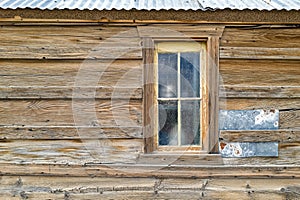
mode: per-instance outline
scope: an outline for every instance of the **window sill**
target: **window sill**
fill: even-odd
[[[178,152],[180,151],[174,152],[163,152],[153,151],[155,152],[140,155],[137,161],[137,164],[145,164],[154,165],[158,164],[165,165],[224,165],[223,160],[220,154],[207,154],[209,153],[203,151],[191,152]]]

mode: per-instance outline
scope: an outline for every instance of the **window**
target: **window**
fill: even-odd
[[[155,129],[154,142],[158,150],[170,149],[177,150],[200,150],[201,144],[200,124],[201,114],[202,83],[201,71],[202,67],[205,68],[205,44],[197,42],[160,42],[155,44],[154,66],[156,87],[154,97],[155,97],[154,108],[157,112],[156,120],[157,120]]]
[[[158,152],[178,152],[187,151],[193,153],[218,153],[218,111],[219,47],[219,39],[223,29],[217,29],[216,33],[212,32],[205,32],[198,38],[189,39],[184,37],[176,38],[167,38],[167,34],[143,38],[144,81],[143,102],[144,100],[144,149],[145,153]]]

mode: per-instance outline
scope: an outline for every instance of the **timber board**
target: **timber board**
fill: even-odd
[[[142,123],[142,102],[139,100],[119,100],[115,99],[109,100],[73,100],[74,101],[68,100],[8,100],[0,101],[0,124],[3,125],[37,126],[76,126],[100,126],[140,126]]]

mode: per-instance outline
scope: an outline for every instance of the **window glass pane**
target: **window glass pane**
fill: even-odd
[[[158,93],[158,97],[163,98],[172,98],[177,97],[177,53],[159,53],[158,56],[158,82],[159,86]]]
[[[159,145],[177,145],[178,143],[178,102],[176,101],[159,101],[159,119],[158,117],[159,123]]]
[[[181,93],[181,97],[200,97],[200,53],[198,52],[188,52],[186,53],[181,53],[180,65],[181,81],[181,89],[180,87]]]
[[[199,145],[200,143],[200,101],[183,101],[185,100],[181,101],[181,144],[184,145]]]

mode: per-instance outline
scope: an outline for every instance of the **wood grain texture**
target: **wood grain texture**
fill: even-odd
[[[300,73],[299,69],[300,61],[296,60],[275,60],[259,60],[239,59],[235,60],[225,59],[220,59],[220,83],[223,85],[256,86],[299,86]]]
[[[135,190],[146,191],[153,191],[156,189],[159,191],[182,190],[193,190],[197,191],[209,189],[214,191],[214,187],[218,188],[224,186],[228,190],[247,191],[247,189],[260,190],[280,191],[280,189],[298,185],[300,180],[298,179],[236,179],[232,178],[226,179],[202,179],[196,178],[192,179],[172,178],[162,179],[158,177],[144,178],[126,178],[104,177],[80,177],[80,185],[78,185],[78,181],[79,177],[71,177],[67,178],[56,176],[41,176],[3,176],[2,179],[1,189],[8,188],[10,186],[17,188],[17,182],[21,188],[25,189],[31,187],[36,190],[33,192],[39,192],[39,186],[42,188],[59,192],[59,190],[74,193],[93,193],[109,191],[131,191]],[[269,181],[269,185],[265,183]],[[96,190],[98,186],[99,191]]]
[[[220,134],[220,140],[226,142],[272,142],[289,143],[300,142],[300,130],[239,130],[237,131],[221,131]]]
[[[72,164],[77,164],[82,165],[90,162],[95,163],[135,163],[139,153],[142,151],[143,145],[142,139],[109,139],[75,140],[0,140],[0,149],[1,153],[0,157],[1,163],[31,163]]]
[[[86,86],[88,87],[81,86],[77,87],[77,86],[72,87],[72,86],[22,86],[0,87],[0,99],[4,100],[11,99],[72,99],[123,99],[142,99],[142,89],[140,86],[134,87],[121,87],[99,86]]]
[[[79,87],[65,86],[18,86],[0,87],[0,99],[61,99],[84,98],[107,99],[115,98],[122,99],[142,99],[142,90],[141,86],[129,87],[123,87],[118,83],[116,83],[117,87],[112,86]],[[300,97],[300,87],[279,86],[272,87],[274,86],[245,86],[233,85],[229,86],[221,85],[220,88],[220,97],[227,100],[233,99],[244,98],[242,99],[250,98],[259,99],[259,101],[262,99],[269,99],[269,100],[282,98],[291,101],[291,98],[295,98],[296,103]],[[124,80],[119,82],[125,82]]]
[[[227,27],[224,31],[222,36],[220,45],[223,46],[238,47],[236,46],[245,47],[269,47],[286,48],[295,47],[300,48],[300,31],[298,27],[292,26],[283,26],[279,27],[273,26],[261,26],[263,27],[255,26],[241,26],[239,27]]]
[[[77,126],[132,126],[140,126],[142,123],[142,102],[139,100],[114,100],[116,99],[108,100],[73,100],[74,101],[66,100],[6,100],[0,101],[0,121],[1,125],[40,126],[74,126],[76,121]]]
[[[71,87],[76,86],[94,87],[98,86],[121,87],[141,87],[142,81],[142,64],[141,60],[72,60],[74,61],[66,60],[62,60],[58,61],[54,60],[0,60],[0,87],[9,87],[13,86],[24,87],[32,86],[47,87],[61,86],[65,87],[67,86]]]
[[[129,88],[109,87],[103,87],[99,86],[95,87],[69,87],[57,86],[49,87],[45,86],[37,87],[39,86],[20,87],[0,87],[0,99],[8,100],[9,99],[33,99],[37,100],[44,99],[74,99],[78,98],[85,99],[127,99],[127,100],[132,99],[142,99],[142,88],[138,87]]]
[[[68,198],[75,199],[111,199],[112,197],[115,199],[185,199],[219,199],[221,194],[222,199],[230,199],[234,198],[243,199],[258,199],[262,198],[269,199],[285,199],[290,195],[289,197],[297,197],[297,193],[299,185],[299,179],[249,179],[245,180],[229,179],[170,179],[148,178],[112,178],[70,177],[67,179],[62,177],[28,176],[23,176],[19,177],[13,176],[3,176],[1,180],[5,183],[0,186],[0,196],[13,199],[15,194],[16,199],[21,198],[21,195],[27,197],[27,199],[43,199],[47,197],[47,199],[64,199]]]
[[[282,129],[300,129],[300,109],[296,109],[298,110],[284,110],[280,112],[280,120],[279,127]]]
[[[220,93],[221,93],[220,97],[225,98],[271,98],[283,98],[287,99],[292,98],[300,98],[300,86],[249,86],[229,85],[231,86],[225,85],[221,85],[220,88]]]
[[[66,47],[59,47],[51,46],[47,47],[25,46],[26,47],[20,46],[10,46],[2,47],[1,45],[0,49],[1,55],[0,59],[50,59],[64,60],[65,59],[79,59],[83,60],[96,59],[142,59],[141,51],[142,51],[141,47],[98,47],[94,48],[84,47],[74,47],[70,48]]]
[[[300,48],[277,48],[257,47],[220,47],[220,58],[225,59],[261,59],[280,60],[284,59],[291,60],[299,60],[300,58]]]
[[[31,36],[55,36],[63,38],[69,36],[82,37],[82,38],[94,36],[98,38],[103,37],[105,38],[120,34],[122,38],[123,37],[138,37],[136,27],[114,26],[99,25],[95,25],[82,24],[84,25],[76,24],[70,25],[58,24],[54,25],[48,24],[42,23],[44,24],[28,25],[24,24],[15,26],[1,26],[0,31],[1,35],[16,36],[22,36],[26,37]],[[37,37],[32,37],[35,38]]]
[[[187,24],[183,25],[177,24],[154,24],[150,25],[144,26],[139,26],[137,27],[139,35],[142,37],[163,38],[169,37],[169,38],[173,37],[182,38],[198,38],[212,36],[220,37],[222,35],[224,28],[224,26],[218,25],[203,25]]]
[[[39,192],[60,193],[69,192],[74,194],[79,193],[96,193],[112,191],[124,191],[143,190],[147,191],[149,190],[153,190],[154,186],[158,179],[154,178],[132,178],[94,177],[70,177],[68,178],[56,176],[50,177],[40,175],[36,177],[32,176],[23,176],[19,177],[13,176],[3,176],[1,181],[3,181],[0,187],[1,191],[7,190],[7,192],[14,190],[12,189],[21,190],[26,190],[32,187],[32,192]]]
[[[143,72],[144,81],[143,85],[144,89],[143,98],[143,123],[144,131],[143,129],[144,137],[144,152],[147,153],[153,152],[157,146],[155,138],[155,130],[154,132],[156,126],[154,118],[157,114],[154,111],[155,99],[155,85],[154,52],[154,41],[150,38],[143,38],[143,61],[144,65]]]
[[[289,98],[279,98],[281,99],[275,98],[225,98],[221,98],[220,101],[220,109],[225,110],[249,110],[262,109],[266,109],[271,110],[269,109],[290,110],[295,110],[300,108],[300,100],[297,98],[293,99]]]
[[[54,30],[51,32],[38,34],[41,30],[42,32],[45,30],[42,28],[36,28],[36,33],[34,34],[29,30],[25,28],[22,30],[18,30],[18,32],[12,32],[8,33],[0,30],[1,35],[0,37],[2,46],[9,46],[13,45],[15,46],[19,45],[30,46],[38,46],[43,47],[48,46],[63,47],[64,45],[70,47],[85,47],[94,48],[98,46],[137,46],[141,43],[139,37],[132,35],[132,31],[124,32],[120,31],[119,36],[112,26],[110,34],[109,27],[105,33],[99,30],[99,34],[87,33],[84,35],[83,33],[77,32],[77,34],[69,32],[68,31],[72,31],[70,27],[64,34],[58,30]],[[74,28],[73,32],[74,31],[78,31],[78,28]],[[63,30],[66,27],[62,27]],[[81,27],[84,29],[87,27]],[[136,31],[133,32],[136,34]]]
[[[247,194],[252,192],[251,191],[247,192],[243,191],[227,191],[229,192],[221,191],[210,191],[202,192],[196,191],[176,190],[174,191],[161,191],[158,193],[151,191],[132,191],[110,192],[104,192],[101,194],[97,193],[77,194],[70,193],[60,194],[49,194],[50,199],[59,199],[63,200],[66,199],[66,195],[70,199],[78,200],[82,200],[101,199],[106,200],[117,199],[128,200],[151,199],[163,200],[174,199],[184,199],[199,200],[197,199],[209,200],[213,199],[214,200],[221,199],[218,197],[222,196],[222,199],[227,200],[234,198],[237,198],[243,200],[248,200],[249,198],[260,199],[285,200],[287,195],[279,192],[269,191],[271,192],[263,192],[257,191],[253,194]],[[34,193],[30,192],[25,194],[27,199],[49,199],[46,193]],[[294,193],[290,196],[296,198],[300,195]],[[5,197],[8,198],[9,194]]]
[[[122,58],[141,59],[141,51],[140,40],[137,35],[136,27],[117,27],[87,26],[70,26],[66,27],[62,26],[28,26],[8,27],[4,26],[0,28],[0,35],[1,43],[0,52],[3,52],[0,58],[3,59],[102,59],[111,59]]]
[[[185,166],[194,165],[203,165],[207,166],[214,165],[223,165],[223,161],[220,154],[203,154],[195,153],[195,152],[192,154],[187,151],[185,152],[176,152],[168,153],[168,152],[164,154],[160,152],[159,153],[147,154],[141,154],[137,160],[137,164],[161,165],[181,165]]]
[[[218,145],[219,129],[218,124],[219,102],[218,98],[219,94],[219,41],[219,37],[209,37],[207,41],[207,56],[206,60],[208,73],[206,78],[208,85],[204,85],[206,92],[207,97],[205,97],[201,103],[208,107],[208,121],[202,121],[201,128],[208,131],[206,137],[206,133],[202,133],[202,138],[204,142],[203,145],[203,149],[210,153],[218,153],[219,151]],[[207,98],[207,102],[205,102],[205,98]],[[205,128],[207,125],[207,129]]]
[[[151,165],[117,164],[104,164],[88,163],[85,165],[47,164],[9,164],[1,163],[1,175],[12,175],[17,176],[34,175],[59,176],[72,177],[70,176],[83,177],[89,176],[92,177],[140,177],[148,178],[150,177],[171,178],[233,178],[237,177],[242,178],[300,178],[300,174],[299,165],[292,165],[290,166],[282,164],[282,166],[278,165],[269,165],[265,166],[258,164],[260,163],[249,165],[241,165],[217,166],[213,165],[209,166],[197,166],[193,165],[187,166],[157,165],[155,166]],[[240,161],[244,159],[236,159]]]
[[[117,127],[119,126],[113,127],[83,127],[61,126],[55,127],[51,126],[37,127],[38,126],[30,127],[3,126],[5,127],[0,127],[0,140],[34,140],[38,139],[47,140],[55,139],[59,140],[74,139],[76,140],[81,139],[102,139],[129,138],[127,139],[134,138],[143,138],[142,127]]]

